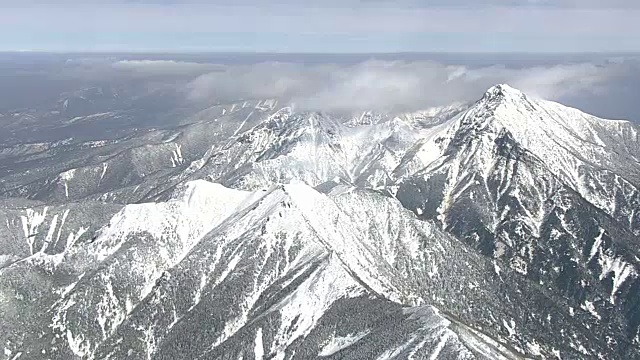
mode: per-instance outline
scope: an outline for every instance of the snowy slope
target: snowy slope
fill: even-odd
[[[129,205],[119,212],[91,243],[64,253],[50,272],[67,279],[52,296],[43,296],[35,306],[52,309],[36,318],[40,321],[21,327],[20,314],[13,319],[14,329],[5,340],[11,353],[22,352],[27,359],[43,352],[55,357],[76,356],[91,358],[181,358],[214,357],[254,349],[254,355],[282,358],[345,354],[358,358],[399,354],[421,358],[447,354],[458,358],[495,357],[516,358],[518,353],[553,353],[545,335],[535,333],[541,319],[514,317],[520,304],[534,300],[541,304],[551,300],[541,293],[518,284],[517,277],[508,268],[497,274],[494,265],[433,225],[419,220],[388,195],[337,185],[326,195],[302,184],[276,186],[252,193],[234,190],[202,181],[188,183],[169,202]],[[603,351],[597,340],[570,322],[558,328],[576,335],[570,342],[553,344],[572,354],[571,346],[586,346],[589,351]],[[0,279],[9,280],[25,271],[22,263],[3,268]],[[376,324],[383,318],[398,324],[392,333]],[[549,316],[568,317],[568,309],[547,309]],[[500,288],[513,289],[512,300],[499,297]],[[465,323],[482,325],[483,333],[470,329]],[[331,332],[339,318],[349,324]],[[448,310],[444,316],[428,303]],[[5,284],[5,296],[12,289]],[[198,340],[185,343],[185,337]],[[477,292],[479,288],[493,291]]]
[[[318,353],[346,351],[350,344],[342,344],[338,350],[328,345],[340,337],[317,328],[327,312],[350,301],[381,307],[402,325],[397,339],[389,342],[384,349],[371,348],[381,354],[397,350],[428,354],[433,351],[470,357],[471,353],[448,327],[450,322],[428,308],[406,312],[400,306],[385,300],[406,298],[407,285],[399,285],[407,280],[372,253],[372,245],[354,237],[351,221],[327,227],[314,209],[323,205],[327,214],[341,215],[340,210],[329,198],[304,185],[277,187],[254,193],[242,192],[200,181],[189,184],[176,199],[163,204],[127,205],[100,233],[94,242],[63,254],[51,272],[67,276],[68,285],[58,285],[60,298],[42,297],[38,306],[50,307],[52,311],[39,315],[41,323],[30,324],[32,337],[20,325],[21,316],[7,318],[16,329],[3,335],[9,354],[22,353],[22,358],[33,358],[45,353],[55,357],[73,356],[107,358],[156,356],[178,358],[191,358],[219,352],[238,340],[236,334],[240,332],[256,332],[255,347],[278,357],[298,352],[299,342],[315,330],[323,332],[315,341]],[[358,340],[376,343],[372,338],[382,336],[374,322],[356,331],[368,332]],[[24,271],[25,264],[19,263],[2,269],[1,278],[7,281]],[[185,348],[171,344],[189,333],[201,339]],[[209,321],[213,332],[202,332],[201,321]],[[266,336],[255,323],[270,327]],[[413,217],[398,206],[396,210],[408,217]],[[229,305],[210,312],[221,302]],[[4,295],[9,295],[10,288],[4,283]],[[8,304],[22,309],[20,302]],[[233,352],[246,348],[236,345]],[[273,329],[272,321],[282,323]]]

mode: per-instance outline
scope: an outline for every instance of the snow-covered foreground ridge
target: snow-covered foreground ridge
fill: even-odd
[[[62,260],[55,256],[54,273],[74,272],[79,279],[59,288],[59,298],[42,301],[53,302],[50,313],[53,344],[43,346],[42,351],[52,354],[66,353],[88,358],[119,358],[136,353],[135,358],[166,356],[176,335],[207,323],[215,330],[204,343],[189,345],[189,355],[210,358],[231,351],[243,352],[247,345],[234,337],[246,331],[254,336],[254,355],[288,358],[303,350],[309,355],[309,346],[320,356],[359,351],[387,336],[389,329],[376,327],[375,323],[358,325],[352,335],[339,328],[335,334],[324,334],[324,320],[346,301],[364,302],[365,307],[377,302],[391,308],[387,315],[399,322],[393,336],[399,337],[378,350],[381,357],[408,354],[425,358],[448,354],[463,358],[478,356],[515,358],[531,349],[525,348],[515,350],[503,345],[508,339],[495,339],[441,315],[437,309],[423,306],[428,303],[449,308],[461,298],[450,299],[446,286],[492,289],[494,281],[509,282],[509,269],[498,275],[493,265],[429,222],[420,221],[391,197],[339,184],[325,195],[304,184],[278,185],[253,192],[239,191],[201,180],[188,183],[168,202],[128,205],[114,216],[93,242],[65,253]],[[511,341],[519,341],[538,352],[537,340],[520,334],[509,313],[510,304],[496,304],[505,308],[493,310],[497,327],[506,323]],[[465,311],[484,311],[479,305],[498,301],[490,295],[468,293],[463,296],[469,303],[461,304]],[[212,306],[223,312],[213,318],[201,312]],[[19,269],[10,266],[1,273],[5,279]],[[274,316],[282,323],[276,327],[262,319]],[[232,302],[220,309],[220,297]],[[303,348],[297,342],[314,340]],[[473,273],[464,273],[468,265],[474,269]],[[360,317],[357,312],[344,315]]]
[[[263,327],[255,329],[255,357],[267,355],[282,358],[296,353],[296,342],[310,337],[337,304],[345,301],[380,302],[403,323],[398,339],[379,351],[381,356],[404,352],[434,356],[450,353],[469,358],[473,354],[451,328],[451,322],[429,307],[403,310],[405,306],[424,304],[419,288],[408,272],[427,273],[430,279],[438,279],[437,269],[448,267],[443,262],[451,240],[430,225],[419,221],[391,198],[338,185],[333,196],[320,193],[305,184],[280,185],[254,192],[238,191],[201,180],[188,183],[169,202],[128,205],[114,216],[93,242],[60,255],[43,256],[37,261],[52,262],[54,273],[74,272],[78,279],[60,288],[58,299],[39,299],[51,305],[51,312],[41,316],[51,318],[51,336],[43,328],[37,329],[53,339],[50,343],[38,343],[42,354],[64,354],[92,358],[121,358],[124,333],[133,332],[138,336],[126,336],[126,353],[147,357],[160,356],[163,342],[171,343],[171,333],[182,326],[213,298],[220,287],[240,288],[231,295],[237,305],[222,317],[208,319],[217,331],[207,346],[193,350],[203,355],[223,351],[239,332],[244,331],[276,312],[282,325],[268,330],[270,338],[265,338]],[[325,334],[317,341],[317,354],[345,352],[353,343],[373,341],[384,332],[374,322],[363,329],[356,340],[348,336]],[[26,264],[22,261],[1,270],[3,279],[9,278]],[[510,352],[492,343],[473,344],[485,352]],[[5,347],[8,355],[31,356],[35,354]],[[167,296],[173,286],[180,286],[182,296]],[[421,252],[430,241],[432,249],[427,255]],[[464,333],[471,342],[477,341],[475,337]],[[2,340],[12,345],[11,336]],[[275,301],[267,308],[261,303]],[[173,285],[174,278],[183,279]]]
[[[8,212],[2,234],[18,251],[0,262],[0,315],[6,325],[0,332],[7,358],[182,359],[285,359],[588,358],[633,358],[640,355],[640,255],[637,251],[640,232],[640,151],[637,127],[630,122],[599,119],[553,102],[536,99],[504,84],[490,88],[477,102],[398,116],[363,115],[347,121],[322,113],[297,113],[287,107],[254,119],[254,112],[240,114],[241,124],[203,123],[161,135],[161,145],[133,148],[80,169],[23,188],[37,195],[50,191],[63,201],[97,199],[114,203],[85,203],[86,211],[34,204]],[[141,178],[126,177],[135,170]],[[120,159],[135,169],[124,169]],[[218,135],[228,126],[228,136]]]

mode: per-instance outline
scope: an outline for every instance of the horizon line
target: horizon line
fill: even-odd
[[[4,50],[0,49],[0,54],[81,54],[85,55],[122,54],[159,55],[204,54],[247,55],[415,55],[449,54],[456,55],[640,55],[640,50],[636,51],[573,51],[569,52],[539,51],[449,51],[429,50],[425,51],[357,52],[319,52],[297,51],[276,51],[220,50],[139,50],[135,49],[123,50],[61,50],[13,49]]]

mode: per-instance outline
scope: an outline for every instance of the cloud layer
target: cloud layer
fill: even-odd
[[[171,57],[165,54],[159,59],[144,59],[141,54],[128,57],[81,58],[64,61],[60,70],[44,72],[47,76],[57,80],[71,79],[91,84],[98,83],[125,89],[134,87],[148,91],[162,90],[187,106],[205,107],[218,103],[226,103],[247,99],[276,99],[295,104],[298,110],[356,112],[367,110],[386,112],[419,110],[479,99],[488,88],[499,83],[507,83],[533,96],[555,100],[605,118],[620,118],[640,121],[640,103],[636,100],[640,89],[640,58],[627,56],[614,58],[581,56],[572,58],[558,57],[520,57],[446,56],[437,61],[400,55],[388,56],[367,60],[368,56],[351,57],[306,55],[294,56],[231,56],[218,61],[197,56]]]
[[[184,87],[188,98],[193,101],[222,101],[240,99],[255,99],[276,98],[294,102],[296,106],[311,110],[340,111],[374,110],[378,111],[415,110],[436,106],[447,105],[454,102],[471,101],[480,97],[486,89],[498,83],[507,83],[532,95],[554,100],[591,95],[604,92],[610,80],[625,73],[629,66],[624,63],[610,63],[603,65],[584,63],[565,65],[541,66],[516,69],[500,66],[476,68],[461,66],[451,66],[429,61],[368,61],[352,65],[307,65],[287,63],[265,63],[243,66],[227,66],[220,70],[199,76]],[[175,64],[176,68],[190,66],[189,64]]]

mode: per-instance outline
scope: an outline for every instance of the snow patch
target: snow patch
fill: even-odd
[[[102,172],[100,178],[100,182],[102,181],[106,173],[108,167],[108,163],[102,163]]]
[[[183,164],[184,164],[185,160],[183,157],[182,150],[182,145],[175,143],[174,142],[175,148],[176,149],[172,151],[171,161],[174,168]]]
[[[258,360],[262,360],[264,357],[263,336],[262,328],[259,328],[256,333],[255,341],[254,346],[254,351],[255,359]]]
[[[235,131],[234,130],[233,136],[235,136],[240,133],[240,132],[245,125],[248,120],[249,120],[254,113],[255,112],[250,112],[239,126]]]
[[[342,350],[354,344],[370,333],[366,331],[360,333],[345,335],[347,336],[339,336],[331,338],[327,344],[322,348],[318,356],[324,357],[333,355]]]
[[[599,235],[595,238],[594,243],[592,247],[590,252],[589,261],[593,259],[600,249],[602,242],[605,231],[604,229],[600,229],[600,231]]]
[[[516,333],[515,327],[515,323],[513,319],[512,318],[508,324],[504,319],[503,322],[503,326],[505,327],[509,334],[509,337],[513,338]]]
[[[23,230],[27,244],[29,248],[29,254],[32,255],[35,253],[33,248],[38,230],[43,223],[46,218],[48,207],[44,206],[42,213],[36,211],[32,209],[26,209],[25,214],[20,217],[21,219]]]
[[[599,278],[601,281],[607,277],[611,273],[613,273],[613,285],[610,296],[610,301],[613,305],[615,302],[615,295],[626,280],[632,277],[636,277],[638,275],[633,265],[630,264],[618,257],[615,258],[606,254],[601,251],[598,261],[602,268],[602,272]]]
[[[59,181],[61,181],[62,182],[65,189],[65,194],[68,199],[69,195],[69,181],[71,181],[75,176],[77,169],[71,169],[64,172],[60,173],[59,177]]]
[[[601,320],[601,317],[596,310],[596,309],[593,303],[587,300],[585,300],[585,303],[580,307],[584,310],[587,311],[593,316],[599,320]]]

